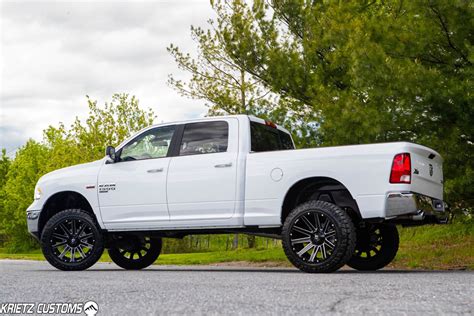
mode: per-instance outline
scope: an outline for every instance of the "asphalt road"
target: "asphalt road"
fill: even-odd
[[[386,270],[374,273],[361,273],[351,270],[344,270],[334,274],[314,275],[302,273],[294,269],[266,268],[240,268],[204,266],[154,266],[142,271],[127,271],[119,269],[114,264],[98,263],[90,270],[79,272],[63,272],[54,269],[45,262],[0,260],[0,303],[21,302],[82,302],[93,300],[99,304],[99,315],[130,315],[134,316],[151,314],[170,315],[211,315],[234,314],[244,315],[323,314],[365,314],[418,315],[457,314],[472,315],[474,311],[474,273],[459,271],[440,272],[426,271],[394,271]]]

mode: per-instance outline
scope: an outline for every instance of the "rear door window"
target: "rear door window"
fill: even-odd
[[[226,152],[228,147],[228,137],[229,131],[228,123],[224,121],[213,121],[211,122],[202,122],[186,124],[184,130],[179,154],[180,156],[213,153]]]

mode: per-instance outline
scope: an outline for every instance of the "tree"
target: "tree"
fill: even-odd
[[[208,115],[250,114],[278,122],[292,131],[295,137],[303,142],[309,137],[317,140],[315,125],[302,120],[303,114],[288,105],[298,101],[290,98],[283,98],[279,95],[272,92],[270,88],[266,87],[261,79],[246,71],[246,66],[234,60],[235,56],[230,56],[226,50],[224,34],[222,32],[223,22],[219,20],[217,24],[209,19],[209,29],[191,26],[191,38],[197,43],[198,51],[197,58],[193,58],[189,53],[185,53],[176,46],[172,44],[167,48],[169,53],[173,56],[179,68],[189,73],[191,77],[189,81],[179,80],[170,74],[168,83],[182,95],[190,98],[205,100],[209,110]],[[306,119],[311,115],[305,114]],[[243,56],[238,60],[245,60]],[[240,7],[236,5],[236,10]]]
[[[458,208],[474,208],[474,202],[474,138],[473,74],[474,11],[470,1],[362,1],[342,2],[287,0],[256,0],[249,4],[245,0],[211,2],[217,16],[215,23],[221,49],[232,62],[284,102],[284,113],[296,113],[303,124],[312,123],[319,137],[313,140],[301,136],[300,145],[336,145],[405,140],[420,143],[437,149],[445,159],[445,170],[447,199]]]
[[[29,235],[27,231],[26,214],[26,210],[33,200],[34,191],[35,185],[40,176],[44,174],[49,155],[49,151],[46,146],[30,139],[24,146],[19,149],[9,167],[4,188],[4,198],[2,200],[1,224],[5,232],[8,237],[7,244],[10,249],[16,251],[21,251],[35,246],[33,240]]]
[[[0,161],[0,215],[3,214],[3,204],[1,201],[5,201],[5,196],[4,187],[7,179],[7,175],[11,162],[7,155],[6,154],[6,149],[2,149],[1,154]],[[0,227],[0,242],[3,241],[4,235],[5,235],[4,230],[5,229]]]
[[[156,116],[150,108],[146,111],[140,109],[138,99],[134,96],[130,96],[127,94],[114,94],[110,103],[106,103],[102,109],[97,105],[97,101],[91,100],[87,95],[87,104],[89,108],[89,116],[83,123],[78,117],[69,129],[66,129],[64,125],[60,122],[59,127],[48,127],[44,132],[44,142],[52,151],[47,170],[52,170],[62,167],[95,160],[99,159],[103,157],[107,145],[118,145],[124,140],[139,130],[152,124]]]

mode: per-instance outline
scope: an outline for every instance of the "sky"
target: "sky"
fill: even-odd
[[[41,140],[43,130],[50,125],[57,126],[60,121],[69,126],[76,117],[86,118],[88,113],[86,94],[101,104],[111,99],[112,94],[125,92],[138,97],[142,108],[152,108],[158,117],[156,123],[204,116],[207,111],[203,100],[192,100],[181,96],[167,84],[168,75],[172,73],[179,79],[187,79],[188,75],[179,70],[166,48],[171,43],[195,55],[196,47],[190,36],[190,25],[206,27],[208,19],[214,16],[209,0],[141,1],[18,1],[0,0],[0,44],[0,148],[6,148],[10,155],[30,138]]]

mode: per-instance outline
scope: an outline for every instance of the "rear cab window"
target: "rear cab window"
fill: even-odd
[[[269,125],[257,122],[250,120],[251,138],[251,152],[260,152],[271,151],[286,150],[295,149],[291,136],[287,133],[269,124]]]

